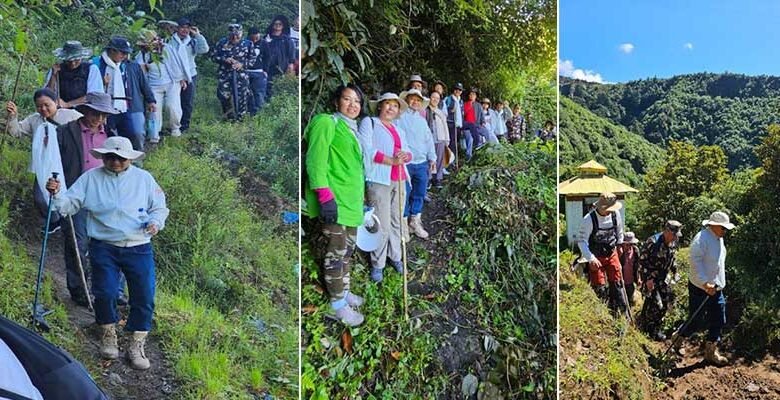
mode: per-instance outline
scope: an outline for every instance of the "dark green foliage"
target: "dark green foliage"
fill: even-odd
[[[624,128],[596,115],[567,98],[560,98],[560,145],[561,181],[576,176],[576,166],[593,159],[607,167],[609,176],[635,187],[639,187],[643,184],[641,177],[660,161],[664,153],[662,149],[636,134],[628,131]]]
[[[553,336],[556,324],[556,283],[555,278],[556,242],[556,192],[555,188],[556,152],[552,142],[546,143],[536,141],[497,148],[491,147],[477,154],[472,162],[450,182],[444,194],[449,198],[448,206],[456,219],[458,228],[455,240],[455,252],[450,267],[456,269],[446,276],[453,290],[465,290],[461,300],[473,304],[490,331],[498,337],[523,342],[523,346],[533,346],[541,357],[534,364],[514,366],[527,372],[524,380],[514,377],[511,386],[531,384],[540,396],[555,396],[555,343]]]
[[[302,42],[303,59],[302,70],[304,101],[304,120],[325,107],[330,92],[341,83],[356,82],[370,95],[385,91],[401,91],[411,73],[419,73],[431,84],[438,78],[451,87],[458,80],[468,86],[478,86],[487,97],[531,105],[542,103],[551,105],[538,108],[537,120],[555,119],[554,54],[556,43],[556,2],[547,0],[534,2],[488,0],[475,2],[461,0],[448,2],[442,1],[415,2],[359,0],[337,2],[326,0],[305,0],[302,4],[304,16]]]
[[[728,166],[730,170],[757,165],[757,160],[752,150],[768,125],[778,120],[780,107],[780,78],[768,76],[749,77],[744,75],[701,73],[677,76],[669,79],[648,79],[619,84],[602,85],[561,78],[561,96],[570,98],[597,114],[644,136],[651,142],[662,145],[671,140],[688,140],[697,145],[720,145],[728,156]]]
[[[697,147],[689,143],[671,141],[667,150],[666,158],[663,163],[650,171],[645,177],[644,189],[640,194],[642,202],[639,211],[637,231],[644,236],[660,230],[667,219],[679,220],[687,233],[682,242],[687,243],[698,230],[701,221],[712,212],[723,208],[723,204],[713,196],[713,188],[726,179],[726,159],[722,149],[717,146],[705,146]]]

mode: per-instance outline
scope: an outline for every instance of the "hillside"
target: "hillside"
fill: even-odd
[[[560,84],[561,96],[571,99],[594,113],[643,136],[652,143],[663,145],[670,140],[688,140],[697,145],[720,145],[726,151],[729,169],[734,170],[743,167],[757,166],[757,160],[752,150],[769,124],[777,122],[780,116],[780,77],[728,74],[699,73],[664,79],[651,78],[620,84],[598,84],[562,78]]]
[[[560,103],[560,146],[561,180],[571,177],[576,166],[591,159],[595,159],[608,168],[609,175],[633,186],[641,186],[641,176],[645,173],[663,157],[664,151],[658,146],[616,124],[589,111],[568,98],[562,97]]]

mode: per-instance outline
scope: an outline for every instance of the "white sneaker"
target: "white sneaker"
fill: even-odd
[[[171,136],[174,137],[178,137],[182,134],[180,130],[174,130],[172,131],[171,132]]]
[[[365,300],[361,297],[350,292],[347,292],[345,298],[347,302],[347,304],[353,307],[358,307],[364,304]]]
[[[153,138],[149,139],[149,142],[153,144],[156,144],[160,142],[160,138],[159,137],[157,138]]]
[[[347,305],[335,311],[335,316],[344,324],[348,326],[357,326],[363,323],[365,317],[360,313],[352,309],[351,305]]]

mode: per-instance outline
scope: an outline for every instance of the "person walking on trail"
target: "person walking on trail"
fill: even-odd
[[[728,363],[728,359],[719,353],[717,347],[720,341],[722,329],[726,322],[726,300],[722,290],[726,287],[725,262],[727,253],[723,238],[728,230],[734,229],[735,225],[729,221],[729,216],[723,212],[716,211],[712,213],[708,219],[702,221],[703,229],[695,235],[690,246],[690,260],[691,268],[689,274],[688,292],[689,296],[689,311],[692,315],[699,306],[706,300],[704,307],[696,319],[680,334],[685,338],[689,337],[696,331],[703,320],[708,329],[704,360],[719,367]],[[678,350],[681,341],[677,341]]]
[[[267,28],[266,35],[263,40],[263,70],[267,72],[266,102],[268,102],[273,95],[273,80],[278,76],[285,74],[292,74],[296,71],[294,64],[298,56],[295,50],[295,45],[293,41],[290,37],[290,25],[288,19],[282,15],[276,15]]]
[[[447,117],[447,122],[449,133],[449,146],[451,151],[456,154],[458,150],[458,141],[462,134],[463,120],[463,103],[461,96],[464,89],[463,84],[458,82],[453,86],[452,93],[444,99],[444,104]]]
[[[250,43],[250,47],[252,64],[247,66],[247,71],[249,78],[251,93],[249,100],[249,113],[253,116],[264,106],[268,79],[267,72],[263,70],[263,58],[262,54],[263,48],[263,44],[260,31],[255,27],[249,28],[249,35],[248,39]]]
[[[55,100],[60,108],[72,108],[85,101],[86,93],[103,91],[103,81],[98,67],[88,60],[92,55],[92,50],[84,47],[79,41],[69,40],[53,52],[57,60],[47,74],[45,87],[51,89],[55,94]]]
[[[601,194],[597,202],[593,203],[594,209],[585,215],[581,224],[577,240],[577,244],[583,258],[588,262],[589,280],[592,287],[599,297],[608,301],[609,308],[614,311],[623,310],[626,306],[623,296],[623,280],[621,267],[617,252],[617,246],[622,244],[624,238],[622,218],[619,211],[622,207],[622,203],[618,202],[615,194],[606,192]]]
[[[433,175],[433,186],[437,188],[441,188],[444,175],[444,162],[446,149],[449,144],[449,129],[447,125],[447,118],[445,113],[440,106],[442,103],[442,94],[437,91],[432,91],[430,98],[430,102],[426,119],[429,127],[432,131],[436,155],[435,175]]]
[[[429,174],[435,172],[437,157],[432,133],[427,122],[427,115],[421,114],[428,106],[429,101],[418,89],[411,89],[401,93],[400,98],[408,104],[408,109],[402,113],[398,120],[397,126],[406,133],[407,146],[412,156],[407,168],[410,177],[406,205],[404,212],[404,218],[408,218],[408,224],[409,230],[421,239],[426,239],[430,236],[423,226],[421,218],[429,180]]]
[[[101,160],[90,153],[92,149],[102,146],[108,138],[117,135],[106,127],[107,116],[119,113],[113,106],[109,95],[101,92],[92,92],[85,95],[85,102],[79,105],[76,110],[81,113],[81,117],[58,127],[56,133],[66,186],[69,188],[75,184],[79,177],[88,171],[102,166]],[[89,269],[86,260],[88,241],[87,212],[82,210],[71,214],[71,219],[64,219],[62,224],[67,287],[74,302],[83,307],[88,307],[88,300],[82,286],[78,264],[77,253],[81,260],[85,274],[89,275]],[[117,302],[121,305],[128,304],[124,291],[124,276],[120,274],[120,283],[116,293]],[[75,233],[78,251],[73,242],[71,230]]]
[[[185,132],[189,129],[194,103],[196,89],[197,73],[196,56],[209,53],[209,46],[206,38],[202,35],[197,27],[193,26],[191,20],[185,17],[181,17],[177,22],[176,33],[168,40],[167,44],[170,45],[174,52],[174,56],[184,74],[188,84],[186,88],[181,91],[181,97],[180,101],[182,109],[181,124],[181,133]]]
[[[401,239],[402,218],[399,214],[399,202],[401,207],[405,204],[408,175],[405,164],[413,158],[409,151],[406,132],[393,124],[398,115],[407,109],[407,103],[394,93],[384,93],[375,101],[369,101],[370,110],[378,117],[366,117],[360,122],[359,131],[363,147],[367,200],[369,206],[374,208],[374,214],[378,217],[382,236],[379,247],[371,253],[371,265],[370,278],[377,283],[383,281],[383,272],[388,260],[397,273],[403,273]]]
[[[142,157],[145,153],[133,150],[129,140],[122,137],[110,137],[100,146],[89,151],[90,155],[101,161],[103,165],[86,172],[64,193],[60,192],[60,182],[52,178],[48,181],[47,188],[52,193],[54,206],[62,214],[74,214],[84,210],[88,211],[88,234],[90,238],[89,251],[92,268],[93,291],[95,295],[95,319],[102,331],[100,354],[104,359],[116,359],[120,355],[115,325],[119,318],[116,308],[116,295],[119,282],[119,271],[124,272],[128,282],[130,310],[125,329],[133,335],[130,344],[126,351],[126,356],[132,368],[142,370],[149,369],[150,363],[144,352],[145,340],[150,329],[154,310],[155,282],[155,266],[151,238],[164,228],[169,213],[164,193],[151,174],[132,165],[132,161]]]
[[[156,112],[156,100],[142,68],[138,63],[126,61],[133,50],[129,41],[124,36],[113,36],[95,62],[99,69],[103,78],[104,92],[110,95],[113,101],[113,106],[119,113],[110,115],[107,122],[108,130],[116,130],[120,135],[129,139],[135,149],[140,151],[144,147],[145,137],[145,111]]]
[[[217,96],[221,104],[223,114],[227,120],[239,120],[248,112],[248,100],[250,95],[249,84],[249,77],[246,71],[247,67],[253,63],[250,41],[243,39],[243,27],[239,24],[230,24],[228,28],[229,32],[228,36],[223,38],[215,45],[212,60],[219,65],[218,72],[218,79]]]
[[[640,328],[651,336],[654,340],[662,341],[666,339],[666,335],[662,331],[662,324],[665,314],[673,307],[675,299],[671,284],[676,283],[679,278],[677,271],[676,258],[679,237],[682,237],[680,222],[673,220],[668,220],[665,225],[663,231],[650,236],[643,245],[637,268],[643,283],[643,293],[645,298],[642,310],[638,319]]]
[[[78,119],[82,116],[79,112],[71,109],[58,108],[56,103],[57,99],[56,94],[48,88],[35,90],[33,98],[37,111],[19,122],[17,105],[13,101],[9,101],[5,104],[9,119],[7,125],[9,134],[14,137],[32,136],[33,160],[30,168],[30,172],[37,172],[40,168],[38,162],[44,163],[43,157],[48,150],[49,134],[56,134],[56,127]],[[40,181],[37,173],[33,187],[33,194],[34,202],[44,218],[48,209],[48,197],[44,188],[46,179],[42,175],[48,176],[54,169],[48,165],[40,165],[41,169],[48,169],[41,174]],[[49,232],[52,233],[60,229],[60,221],[58,215],[52,215]],[[50,129],[50,132],[38,132],[39,129]],[[59,148],[51,148],[55,153],[59,154]],[[41,149],[40,153],[36,153],[35,149]],[[48,128],[42,124],[49,123]],[[61,169],[61,160],[60,165],[56,168]]]
[[[629,306],[634,307],[634,299],[635,285],[640,285],[638,266],[638,262],[640,255],[637,245],[639,241],[633,232],[624,232],[624,242],[618,248],[618,257],[622,266],[623,282],[625,289]]]
[[[350,84],[337,88],[332,97],[336,112],[332,114],[325,113],[314,116],[303,134],[307,144],[306,161],[307,180],[305,190],[309,216],[322,218],[322,231],[328,242],[323,264],[325,286],[330,297],[331,307],[340,321],[349,326],[361,325],[365,317],[354,309],[363,304],[364,300],[350,291],[350,260],[355,248],[357,229],[363,222],[364,186],[364,174],[362,150],[358,137],[357,119],[362,109],[363,94],[357,86]]]
[[[135,60],[143,69],[156,102],[157,107],[150,117],[153,121],[151,129],[148,133],[150,143],[159,143],[163,121],[163,108],[168,112],[168,124],[172,136],[176,137],[181,135],[181,98],[180,91],[187,88],[187,80],[183,71],[175,60],[173,47],[167,44],[152,30],[142,30],[137,44],[141,49],[136,56]]]

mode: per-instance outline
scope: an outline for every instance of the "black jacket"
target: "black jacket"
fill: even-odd
[[[70,122],[57,128],[57,137],[66,185],[70,188],[81,175],[83,169],[85,156],[83,150],[81,125],[78,119]],[[112,131],[106,131],[107,137],[116,136],[116,132]]]

